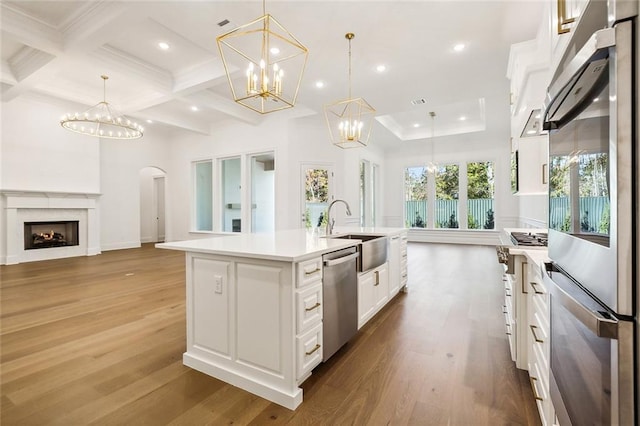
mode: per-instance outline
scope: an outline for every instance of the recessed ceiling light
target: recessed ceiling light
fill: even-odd
[[[191,106],[191,110],[194,111],[199,111],[199,108],[196,106]]]
[[[468,118],[465,116],[460,116],[459,119],[460,121],[464,121]]]
[[[419,123],[415,123],[414,122],[413,127],[416,128],[420,127],[420,124]]]
[[[271,53],[275,55],[279,54],[280,53],[280,49],[276,47],[272,47],[270,50]]]
[[[386,65],[382,64],[381,64],[376,67],[376,71],[381,73],[387,70]]]
[[[324,83],[324,82],[319,80],[318,82],[317,80],[315,84],[316,88],[323,88],[325,84]]]
[[[163,50],[168,50],[170,46],[169,45],[168,43],[164,42],[159,42],[158,45],[159,48]]]
[[[458,43],[453,47],[454,51],[459,52],[463,51],[465,48],[465,44],[461,43]]]
[[[152,120],[148,119],[145,121],[150,124],[154,123],[153,122]]]

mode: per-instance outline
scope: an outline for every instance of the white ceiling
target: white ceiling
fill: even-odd
[[[544,0],[460,1],[378,1],[268,0],[266,9],[310,50],[295,109],[271,113],[301,116],[322,113],[322,105],[347,98],[348,47],[344,34],[352,31],[356,36],[352,43],[353,95],[364,99],[376,109],[376,119],[400,140],[410,140],[446,134],[484,130],[487,111],[486,99],[505,91],[509,45],[535,38],[542,18]],[[155,126],[167,125],[207,134],[213,123],[232,118],[255,124],[266,118],[233,102],[214,38],[233,27],[244,24],[262,15],[262,1],[63,1],[1,0],[1,82],[3,103],[34,92],[90,106],[103,99],[102,74],[108,75],[107,100],[120,111],[139,120],[150,130]],[[453,52],[453,46],[459,42],[467,45],[463,52]],[[166,51],[160,50],[156,44],[165,40],[171,47]],[[375,71],[378,64],[387,65],[384,74]],[[435,123],[430,121],[427,111],[436,111]],[[216,24],[225,19],[231,22],[223,29]],[[411,105],[415,99],[426,99],[423,105]],[[314,85],[319,79],[326,84],[321,90]]]

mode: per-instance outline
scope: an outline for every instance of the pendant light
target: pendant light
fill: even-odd
[[[143,136],[143,127],[127,118],[115,110],[115,108],[106,101],[106,81],[109,77],[102,74],[103,84],[103,101],[100,102],[82,113],[68,113],[61,118],[60,124],[66,129],[81,134],[103,138],[116,139],[136,139]]]
[[[266,12],[265,0],[263,0],[263,16],[236,28],[216,38],[217,44],[229,83],[234,101],[254,111],[263,114],[294,107],[308,55],[308,49],[301,43],[271,15]]]
[[[355,36],[353,33],[348,33],[344,36],[348,41],[349,45],[348,56],[349,70],[348,77],[348,98],[325,106],[324,108],[325,116],[331,140],[333,144],[341,148],[350,148],[366,146],[370,137],[375,109],[362,98],[352,98],[351,81],[352,72],[351,69],[351,42]]]

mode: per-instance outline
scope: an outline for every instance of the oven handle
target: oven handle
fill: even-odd
[[[599,337],[611,339],[618,339],[618,320],[606,317],[601,314],[586,307],[579,302],[561,287],[552,280],[548,273],[543,273],[543,279],[547,284],[549,288],[553,288],[552,297],[555,296],[555,300],[563,306],[590,330]]]

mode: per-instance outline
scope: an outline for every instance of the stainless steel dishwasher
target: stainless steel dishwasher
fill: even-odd
[[[327,360],[351,338],[357,333],[358,320],[357,279],[357,261],[359,254],[355,246],[325,254],[323,260],[323,361]]]

